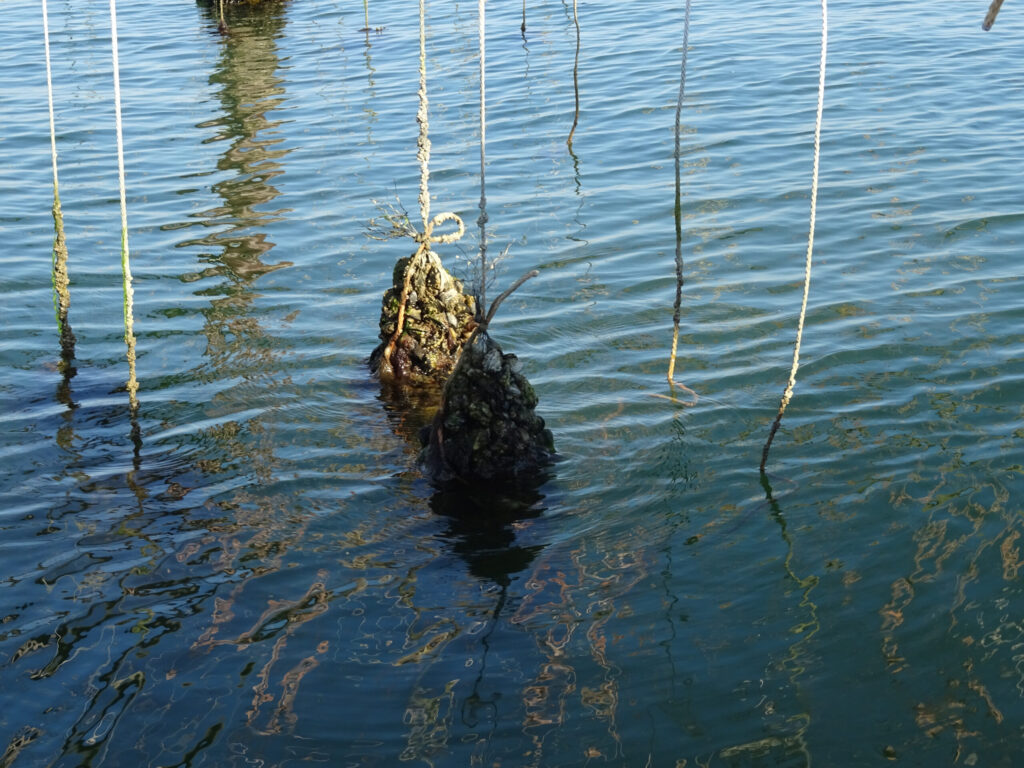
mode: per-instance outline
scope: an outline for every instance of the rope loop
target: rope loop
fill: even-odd
[[[431,243],[448,244],[458,241],[465,234],[465,226],[463,220],[453,212],[445,212],[436,215],[426,223],[424,231],[413,234],[413,240],[421,245],[420,250],[428,250]],[[454,222],[458,229],[454,232],[437,235],[433,234],[435,228],[448,222]]]

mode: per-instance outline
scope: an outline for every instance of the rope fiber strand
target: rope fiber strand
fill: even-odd
[[[798,323],[792,364],[788,381],[781,398],[779,408],[763,450],[759,470],[764,473],[771,445],[780,425],[784,412],[792,397],[799,363],[799,356],[808,300],[811,275],[819,173],[821,132],[824,102],[828,28],[827,17],[827,0],[821,0],[821,44],[817,107],[815,127],[810,210],[810,218],[802,300]]]

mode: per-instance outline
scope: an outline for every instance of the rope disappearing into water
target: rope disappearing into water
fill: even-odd
[[[698,395],[690,388],[675,382],[674,373],[676,363],[681,312],[682,290],[684,283],[682,249],[681,171],[681,115],[684,98],[691,12],[691,0],[687,0],[685,6],[683,44],[680,79],[675,115],[674,132],[674,160],[675,182],[674,214],[676,239],[675,254],[676,280],[676,291],[673,316],[673,333],[667,378],[670,386],[679,387],[691,395],[693,399],[680,404],[687,406],[697,405]]]
[[[129,368],[127,387],[131,409],[133,413],[138,410],[136,367],[136,340],[133,329],[133,289],[129,255],[123,139],[117,34],[116,0],[110,0],[111,36],[115,113],[115,119],[121,215],[121,258],[123,281],[125,338]]]
[[[997,15],[1002,5],[1004,0],[992,0],[992,2],[982,24],[982,29],[985,31],[989,31],[992,27],[995,21]]]
[[[809,230],[805,264],[804,284],[792,364],[788,381],[780,401],[780,406],[763,449],[759,470],[764,473],[771,445],[780,425],[785,410],[792,397],[799,363],[799,356],[808,300],[811,275],[820,159],[820,142],[824,102],[827,46],[827,0],[821,0],[821,46],[817,105],[814,140]]]
[[[48,13],[46,0],[42,0],[42,12],[51,149],[53,184],[53,198],[52,213],[54,222],[55,236],[52,252],[52,278],[54,293],[54,305],[62,355],[66,360],[74,356],[75,339],[69,323],[69,308],[70,304],[69,279],[67,268],[68,257],[59,192],[57,150],[56,144],[55,123],[48,21]]]
[[[578,126],[580,106],[578,79],[578,63],[580,47],[580,27],[578,17],[577,0],[573,0],[573,17],[576,33],[576,48],[574,62],[573,74],[575,105],[573,124],[567,139],[567,144],[571,152],[575,130]]]
[[[486,0],[478,0],[478,17],[480,85],[480,199],[479,206],[480,214],[477,221],[480,231],[480,275],[479,300],[476,313],[478,321],[482,319],[486,301],[487,259],[486,255],[487,247],[486,226],[488,219],[486,208],[485,173],[486,151],[486,109],[485,86],[485,8]]]

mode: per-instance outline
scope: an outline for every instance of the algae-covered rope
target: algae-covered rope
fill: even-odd
[[[52,277],[54,292],[55,312],[62,352],[65,357],[73,356],[75,340],[68,321],[70,298],[67,265],[68,257],[59,192],[57,151],[55,131],[55,124],[48,22],[48,13],[46,0],[42,0],[42,12],[46,73],[53,182],[53,198],[52,213],[54,221],[55,236],[52,254]]]
[[[134,412],[138,407],[137,393],[138,383],[136,376],[136,341],[133,330],[133,292],[129,258],[124,158],[118,52],[116,9],[116,0],[110,0],[112,62],[114,91],[116,137],[120,198],[121,226],[121,259],[123,279],[125,338],[129,368],[127,387],[131,407]]]
[[[799,356],[808,300],[811,274],[816,215],[820,154],[820,146],[824,99],[827,50],[827,0],[821,0],[821,44],[817,106],[814,139],[809,232],[805,263],[804,284],[792,364],[788,381],[783,393],[778,411],[763,449],[759,470],[764,473],[769,451],[775,435],[778,430],[785,410],[792,397],[799,363]]]

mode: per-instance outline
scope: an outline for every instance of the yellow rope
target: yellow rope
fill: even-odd
[[[767,460],[771,445],[780,425],[784,412],[793,395],[799,361],[799,356],[809,294],[815,229],[820,153],[820,142],[824,100],[827,45],[827,0],[821,0],[822,26],[817,107],[814,140],[809,232],[805,263],[804,284],[792,364],[788,381],[781,398],[779,409],[764,447],[760,464],[760,471],[764,473]]]
[[[684,20],[683,48],[681,66],[680,83],[675,114],[674,153],[675,186],[674,214],[676,233],[676,248],[675,252],[676,274],[676,292],[673,316],[673,333],[667,379],[671,387],[679,386],[692,396],[692,400],[679,403],[686,406],[694,406],[698,401],[698,395],[691,389],[674,381],[674,376],[680,323],[683,280],[682,237],[681,186],[681,115],[684,98],[691,9],[691,0],[686,0]]]
[[[115,108],[115,119],[121,215],[121,258],[123,278],[125,338],[129,368],[129,375],[127,386],[130,404],[133,412],[138,408],[137,392],[139,387],[136,375],[136,341],[133,329],[133,291],[129,257],[123,141],[117,34],[116,0],[110,0],[111,36],[113,76]]]

